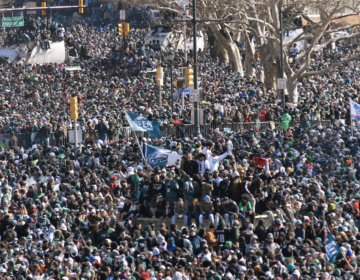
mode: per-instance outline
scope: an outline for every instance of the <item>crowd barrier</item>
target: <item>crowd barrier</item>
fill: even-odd
[[[242,130],[257,130],[262,131],[268,129],[275,129],[279,127],[279,122],[247,122],[243,123],[217,124],[219,125],[210,124],[200,125],[200,131],[203,136],[208,135],[212,129],[214,130],[218,128],[220,132],[227,131],[231,131],[238,132]],[[27,149],[31,147],[34,144],[46,145],[46,141],[45,136],[39,132],[34,133],[14,133],[18,140],[18,145]],[[327,127],[331,125],[331,120],[319,120],[317,121],[290,122],[290,127],[298,126],[302,128],[320,126]],[[113,140],[117,140],[121,137],[127,138],[133,136],[133,132],[130,127],[121,127]],[[161,132],[163,136],[178,136],[176,130],[173,125],[161,126]],[[4,148],[9,148],[10,133],[0,133],[0,145]],[[185,135],[188,137],[193,137],[195,126],[190,124],[183,125]],[[56,146],[56,140],[52,132],[49,138],[49,144],[52,146]],[[147,136],[146,132],[136,132],[136,137],[145,137]],[[96,132],[88,136],[97,141],[98,137]],[[63,140],[62,144],[66,144],[69,142],[69,138],[67,137]],[[83,139],[85,139],[87,135],[83,132]]]

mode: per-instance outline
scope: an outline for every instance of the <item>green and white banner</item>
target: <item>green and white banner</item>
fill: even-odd
[[[20,16],[21,17],[8,17],[2,18],[2,27],[20,27],[24,26],[24,17]]]

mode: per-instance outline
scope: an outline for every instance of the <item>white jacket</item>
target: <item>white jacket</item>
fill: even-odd
[[[210,165],[210,171],[214,172],[212,171],[218,170],[219,164],[219,162],[225,158],[228,154],[228,152],[226,152],[222,155],[221,156],[217,156],[213,157],[211,154],[211,151],[206,149],[206,147],[204,147],[202,152],[204,153]]]
[[[207,159],[209,161],[210,165],[210,171],[212,171],[212,172],[216,170],[218,170],[219,164],[219,162],[225,158],[228,154],[226,151],[224,154],[220,156],[216,156],[214,157],[210,155]]]

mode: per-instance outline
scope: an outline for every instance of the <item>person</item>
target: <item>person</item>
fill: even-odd
[[[296,62],[297,56],[299,53],[299,48],[298,48],[296,43],[294,43],[290,50],[291,55],[293,60],[292,63],[293,64],[297,63]]]
[[[106,142],[107,138],[108,127],[106,123],[106,119],[104,118],[99,121],[95,128],[98,131],[99,139]]]
[[[174,174],[170,172],[169,172],[166,177],[167,177],[167,180],[165,184],[166,190],[166,199],[175,203],[178,199],[179,189],[179,185],[177,181],[174,177]]]
[[[208,161],[210,165],[210,171],[212,172],[216,170],[218,170],[219,162],[225,158],[228,154],[227,152],[219,156],[217,155],[217,151],[213,150],[211,152],[207,151],[205,151],[206,158]]]
[[[194,194],[195,194],[195,190],[193,186],[193,179],[189,177],[185,172],[183,175],[182,173],[181,180],[183,181],[183,185],[182,189],[183,193],[183,197],[186,204],[189,205],[192,203]]]
[[[224,245],[225,243],[228,239],[229,234],[229,230],[226,228],[225,227],[225,221],[222,219],[219,220],[219,225],[217,227],[214,232],[215,232],[216,240],[217,238],[218,245]]]
[[[1,242],[0,279],[52,279],[70,280],[99,278],[104,279],[191,279],[264,279],[268,277],[287,279],[355,279],[359,263],[359,194],[360,166],[358,157],[360,129],[356,122],[351,122],[350,102],[360,103],[358,71],[360,61],[350,59],[358,52],[358,41],[337,38],[335,49],[321,48],[307,60],[309,77],[297,82],[298,98],[290,96],[284,105],[279,101],[274,90],[265,86],[256,76],[242,76],[201,50],[197,53],[201,76],[199,84],[204,92],[200,106],[204,109],[208,125],[200,126],[201,135],[194,135],[189,113],[193,107],[188,98],[172,109],[168,98],[164,98],[160,107],[155,80],[138,53],[138,46],[150,32],[134,15],[132,24],[140,25],[124,39],[113,35],[119,7],[97,1],[91,3],[85,21],[58,15],[53,24],[39,18],[25,18],[24,30],[34,43],[39,33],[51,29],[53,39],[57,37],[56,27],[67,24],[64,39],[65,48],[69,48],[69,63],[28,64],[26,55],[17,63],[9,63],[8,59],[0,57],[3,82],[0,91],[0,232]],[[240,225],[241,215],[226,229],[226,216],[236,211],[224,208],[220,201],[226,197],[242,207],[250,204],[259,222],[255,229],[250,217]],[[68,98],[76,95],[79,103],[78,125],[84,140],[76,146],[68,142],[67,131],[73,127],[68,114]],[[161,138],[149,137],[150,127],[134,136],[126,118],[126,112],[132,112],[160,127]],[[171,223],[178,197],[190,202],[188,211],[196,221],[180,228]],[[205,195],[211,196],[215,223],[202,229],[196,215],[200,210],[197,200],[203,202]],[[175,51],[173,74],[175,79],[180,78],[179,66],[192,67],[195,52],[189,52],[186,60],[183,51]],[[214,171],[199,169],[197,157],[200,153],[211,155],[214,150],[217,156],[229,153],[215,164]],[[27,44],[21,31],[14,28],[7,33],[0,29],[5,47]],[[58,124],[66,132],[62,141],[45,143],[39,130],[51,123],[49,139],[54,139]],[[171,151],[153,165],[146,151],[149,145]],[[164,55],[157,46],[151,55],[151,69],[161,65]],[[331,238],[346,256],[323,254]],[[109,128],[105,142],[100,138],[95,126],[103,120]],[[331,75],[321,72],[325,66],[348,59],[349,63],[333,68]],[[10,149],[11,131],[18,137],[18,148]],[[302,67],[303,61],[297,58],[290,68],[295,72]],[[174,135],[172,123],[183,124],[180,135]],[[169,68],[164,68],[165,81],[170,82]],[[81,71],[73,70],[71,60],[80,65]],[[173,16],[165,11],[159,16],[167,20]],[[347,32],[355,38],[359,30],[352,28]],[[164,199],[172,190],[173,201]],[[193,178],[194,195],[188,186]],[[224,36],[234,37],[223,27]],[[170,88],[164,87],[164,96],[169,95]],[[183,157],[189,161],[184,167],[181,163]],[[142,208],[148,200],[150,209]],[[106,27],[102,19],[106,11]],[[160,231],[154,226],[160,223]]]
[[[199,220],[201,227],[205,228],[204,219],[205,218],[209,218],[211,224],[212,223],[213,225],[214,221],[214,218],[213,213],[214,209],[212,201],[210,196],[206,195],[203,200],[200,204],[200,211]]]
[[[192,221],[193,217],[195,220],[196,225],[198,228],[200,224],[199,219],[200,211],[200,207],[199,202],[197,198],[194,198],[192,202],[188,207],[188,223]]]
[[[166,202],[163,198],[162,194],[158,194],[156,197],[156,200],[154,202],[151,206],[152,218],[155,218],[159,216],[165,209]]]
[[[216,228],[214,224],[210,222],[209,229],[206,230],[206,240],[209,247],[214,248],[218,247],[217,239],[215,235],[215,228]]]
[[[50,49],[51,47],[50,48],[49,36],[50,34],[46,31],[47,32],[43,32],[41,35],[42,42],[40,42],[42,46],[42,48],[46,49]]]
[[[45,124],[40,128],[39,132],[43,134],[45,138],[46,146],[49,146],[50,140],[49,138],[51,133],[51,125],[49,124]]]
[[[255,217],[255,215],[252,209],[251,203],[248,201],[247,197],[243,197],[238,206],[239,208],[239,216],[242,221],[246,219],[248,217],[250,217],[251,223],[254,223]]]
[[[210,166],[209,162],[206,158],[205,154],[201,153],[197,155],[197,160],[196,160],[198,167],[198,171],[197,173],[204,175],[206,171],[206,170],[210,170]]]
[[[65,35],[65,27],[64,29],[63,24],[60,24],[60,25],[57,30],[58,36],[58,40],[61,41],[62,41]]]
[[[278,244],[274,242],[274,237],[272,233],[268,233],[267,238],[264,244],[264,253],[269,254],[273,254],[274,256],[276,248],[280,248]]]
[[[187,151],[186,150],[184,154],[183,152],[183,157],[180,163],[180,172],[183,171],[188,175],[191,177],[193,177],[193,175],[198,173],[198,166],[197,162],[193,159],[192,154]]]
[[[15,135],[14,131],[11,131],[10,136],[9,144],[9,148],[15,150],[18,148],[18,140],[16,136]]]
[[[188,207],[184,202],[182,198],[178,198],[177,202],[174,207],[174,214],[172,217],[171,223],[174,224],[176,224],[176,220],[179,219],[183,219],[183,223],[184,227],[186,227],[188,223],[188,217],[187,215],[188,211]]]
[[[58,123],[54,134],[55,138],[55,143],[57,147],[61,147],[59,146],[63,145],[65,137],[65,132],[63,128],[62,128]]]
[[[252,67],[254,67],[256,72],[258,71],[258,67],[260,64],[260,55],[257,51],[254,55],[254,64],[253,62]]]
[[[225,214],[224,215],[224,216],[226,220],[226,225],[232,227],[233,225],[234,219],[237,219],[239,216],[239,209],[235,202],[227,197],[223,197],[225,198],[222,198],[222,207]],[[243,218],[242,216],[241,219],[245,220],[244,216]]]

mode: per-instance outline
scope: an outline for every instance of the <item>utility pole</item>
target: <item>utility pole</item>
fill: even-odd
[[[174,110],[174,101],[173,86],[173,60],[170,60],[170,72],[171,86],[170,90],[171,92],[170,97],[172,101],[171,104],[172,109],[171,111],[173,114]]]
[[[196,10],[196,0],[193,0],[193,43],[194,63],[193,67],[194,71],[194,90],[198,90],[198,77],[197,72],[198,68],[197,61],[197,31]],[[194,130],[194,136],[198,136],[201,135],[199,121],[199,104],[198,102],[194,102],[194,121],[195,125]]]
[[[187,62],[187,47],[186,42],[187,44],[186,31],[186,20],[185,22],[186,16],[186,9],[184,5],[183,9],[184,7],[184,12],[183,21],[184,19],[183,26],[184,24],[183,29],[184,45],[185,62],[186,64]]]
[[[281,73],[281,78],[284,78],[284,70],[283,53],[283,36],[282,19],[282,10],[280,6],[279,11],[280,29],[280,55]],[[285,93],[284,89],[281,89],[282,99],[282,108],[285,109]]]
[[[77,134],[77,128],[78,110],[78,101],[77,97],[71,97],[70,100],[70,105],[71,119],[74,120],[74,133],[75,149],[77,146],[77,141],[78,143]]]

